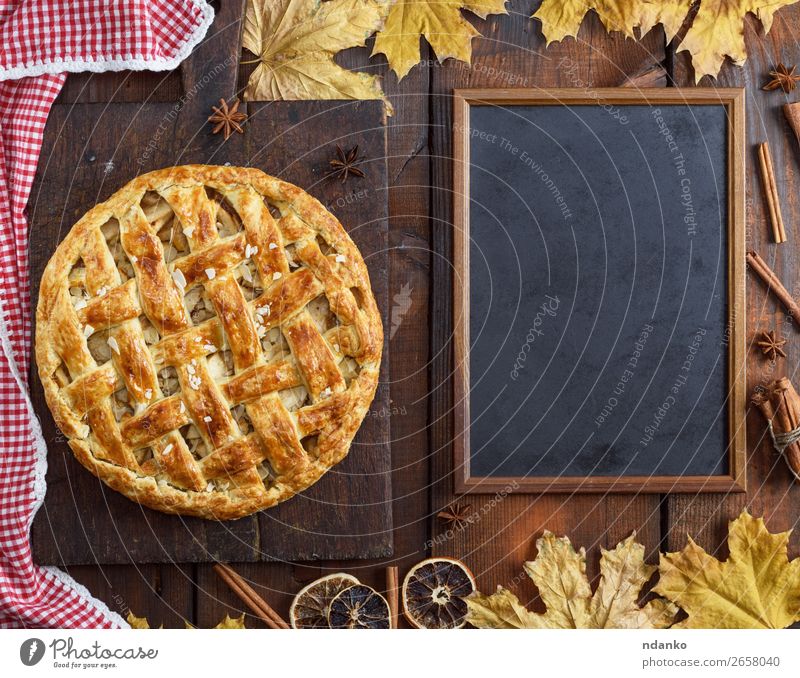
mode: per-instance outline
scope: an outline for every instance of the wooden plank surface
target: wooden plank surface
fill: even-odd
[[[431,260],[428,211],[429,198],[428,95],[430,69],[416,68],[399,84],[391,74],[384,79],[384,86],[391,99],[396,113],[388,119],[386,159],[389,173],[389,312],[390,408],[374,413],[391,421],[392,497],[394,556],[390,559],[354,562],[337,560],[314,563],[237,563],[236,568],[280,614],[286,616],[293,596],[303,586],[318,577],[335,571],[346,571],[381,590],[385,564],[397,564],[402,573],[428,554],[428,523],[429,519],[427,426],[429,294]],[[213,626],[226,611],[246,615],[247,626],[262,627],[261,622],[251,615],[214,573],[209,565],[197,564],[196,569],[197,603],[197,624],[204,627]],[[368,50],[349,50],[336,60],[349,67],[362,67],[367,59]],[[99,575],[94,570],[80,573],[88,582]],[[385,67],[376,59],[372,72],[385,73]],[[243,67],[239,85],[243,87],[250,67]],[[430,57],[426,48],[423,57]]]
[[[89,586],[92,594],[106,603],[109,609],[125,618],[131,613],[136,616],[150,616],[155,628],[163,624],[165,628],[184,628],[185,622],[192,622],[197,616],[197,601],[194,577],[194,564],[176,564],[167,565],[125,565],[81,566],[65,568],[70,575]],[[216,619],[211,627],[221,620]]]
[[[384,85],[392,96],[396,115],[388,120],[387,163],[391,177],[389,199],[391,221],[390,244],[390,354],[395,357],[390,366],[391,395],[392,467],[395,554],[391,561],[400,565],[402,572],[426,555],[428,529],[427,380],[428,348],[427,344],[430,249],[428,245],[429,164],[427,123],[429,69],[416,69],[399,85],[392,75]],[[202,627],[216,624],[226,609],[236,614],[247,613],[247,626],[262,626],[218,579],[207,564],[190,565],[193,583],[189,591],[176,586],[163,586],[154,593],[151,579],[165,581],[177,570],[175,565],[148,566],[71,566],[70,574],[118,611],[117,599],[128,600],[134,613],[149,616],[155,625],[180,626],[174,610],[184,609],[187,596],[194,601],[192,622]],[[328,561],[313,564],[255,563],[237,565],[237,569],[252,582],[281,614],[286,615],[291,598],[304,584],[328,571],[347,570],[378,586],[383,576],[383,563],[372,561]],[[80,83],[80,89],[67,90],[59,101],[70,102],[110,101],[119,95],[118,81],[136,82],[145,75],[125,73],[112,76],[76,75],[68,79]],[[336,58],[347,67],[364,67],[368,50],[351,50]],[[133,94],[127,101],[144,101],[148,95],[135,96],[146,87],[129,87]],[[252,66],[242,66],[239,82],[242,89]],[[372,70],[383,72],[384,66],[380,62]],[[431,58],[428,48],[423,49],[424,58]],[[174,98],[184,96],[179,87]]]
[[[663,34],[655,30],[640,43],[609,37],[594,15],[584,22],[578,41],[568,40],[545,49],[539,23],[515,17],[492,17],[480,27],[486,38],[473,42],[474,57],[471,70],[458,62],[448,62],[433,73],[433,169],[434,201],[432,206],[434,227],[433,314],[449,321],[436,324],[432,337],[432,354],[438,357],[432,368],[432,382],[440,386],[431,393],[432,498],[435,511],[457,500],[453,492],[451,371],[452,325],[451,269],[448,262],[452,248],[452,90],[457,88],[502,87],[512,83],[520,87],[599,87],[616,85],[628,73],[637,72],[645,62],[663,59]],[[570,537],[575,545],[587,547],[590,572],[595,572],[600,546],[609,547],[635,529],[652,556],[660,540],[660,499],[658,495],[511,495],[512,486],[493,495],[458,498],[461,503],[470,505],[474,523],[464,530],[448,530],[439,522],[432,525],[433,554],[459,556],[472,567],[482,591],[491,591],[500,584],[513,589],[527,602],[535,598],[534,586],[522,571],[522,562],[535,556],[535,539],[546,529]]]
[[[48,122],[40,165],[30,204],[32,277],[36,287],[46,262],[69,228],[89,207],[107,197],[134,176],[151,169],[191,162],[230,163],[257,167],[302,186],[329,207],[343,223],[365,257],[380,309],[388,308],[387,205],[384,114],[382,102],[287,102],[247,107],[250,114],[245,136],[235,135],[226,142],[210,134],[204,102],[230,97],[225,88],[235,81],[237,60],[201,51],[189,61],[183,77],[185,91],[195,92],[178,111],[172,103],[141,105],[130,103],[55,105]],[[137,506],[106,487],[78,465],[50,418],[37,378],[32,396],[50,449],[47,497],[31,531],[37,562],[49,564],[192,562],[222,559],[240,561],[387,557],[392,553],[389,436],[390,419],[375,414],[389,409],[388,377],[389,359],[386,351],[380,385],[374,403],[345,460],[308,491],[270,511],[236,521],[223,523],[165,515]],[[365,160],[366,178],[342,184],[324,178],[337,144],[348,149],[358,145]],[[213,94],[197,85],[204,81],[201,73],[216,72],[219,63],[230,73],[217,72],[216,81],[222,89]]]
[[[750,15],[745,22],[745,38],[749,58],[741,69],[727,62],[715,82],[706,78],[698,84],[746,88],[746,162],[747,248],[756,250],[773,269],[796,298],[800,293],[800,268],[797,255],[800,236],[800,178],[798,174],[800,147],[784,118],[781,106],[795,98],[780,91],[768,92],[760,89],[769,78],[768,73],[779,62],[793,64],[800,61],[800,51],[794,36],[800,17],[800,6],[790,6],[777,13],[770,33],[765,36],[759,23]],[[763,516],[772,532],[796,528],[800,519],[800,486],[793,479],[784,461],[774,452],[761,413],[748,403],[747,426],[748,454],[748,494],[674,495],[666,500],[666,548],[673,550],[683,547],[688,533],[708,551],[724,556],[727,551],[725,541],[728,523],[746,507],[754,515]],[[800,327],[790,322],[780,306],[753,274],[748,274],[746,290],[748,359],[747,364],[747,393],[751,394],[755,387],[786,375],[796,384],[800,374],[797,367],[800,362]],[[788,241],[779,245],[773,243],[769,218],[758,171],[757,144],[769,140]],[[787,358],[773,365],[763,357],[755,344],[759,331],[772,329],[785,338]],[[675,55],[674,80],[678,86],[694,86],[694,75],[685,54]],[[790,543],[790,553],[797,553],[800,548],[800,530],[794,529]]]
[[[387,242],[388,219],[385,120],[382,102],[282,102],[248,105],[249,121],[246,138],[248,164],[303,187],[318,199],[341,221],[360,251],[369,269],[373,292],[384,317],[384,334],[389,335],[388,265]],[[389,407],[389,352],[385,347],[377,394],[345,460],[327,473],[316,485],[275,509],[258,513],[259,536],[262,552],[277,560],[353,559],[392,556],[389,418],[379,415]],[[365,177],[343,183],[325,177],[338,146],[348,150],[358,145]]]
[[[703,497],[571,496],[490,498],[485,503],[468,500],[481,518],[465,531],[449,535],[433,515],[454,498],[447,446],[451,434],[436,418],[447,414],[447,402],[436,401],[447,386],[447,363],[437,356],[448,349],[446,328],[436,328],[440,316],[449,317],[441,299],[431,306],[434,286],[442,284],[448,243],[443,241],[450,200],[448,161],[439,157],[447,148],[450,114],[446,109],[449,89],[455,86],[613,86],[655,61],[675,66],[678,84],[692,84],[681,72],[683,56],[666,53],[662,31],[656,30],[639,43],[616,34],[609,37],[594,16],[584,22],[577,41],[570,39],[545,49],[539,22],[529,19],[538,1],[512,2],[513,15],[475,22],[487,37],[473,41],[475,56],[472,68],[453,61],[440,68],[426,47],[423,60],[399,85],[380,57],[369,60],[369,50],[350,50],[336,59],[345,65],[384,75],[396,114],[388,121],[390,309],[390,397],[395,556],[402,577],[409,566],[431,551],[464,557],[479,576],[480,587],[491,591],[498,583],[512,586],[526,601],[535,599],[535,589],[521,572],[522,561],[535,555],[534,542],[544,528],[569,536],[575,544],[589,547],[589,573],[597,573],[598,547],[613,545],[635,528],[652,561],[657,548],[681,548],[688,531],[705,547],[723,553],[726,522],[747,502],[754,514],[764,513],[773,530],[796,525],[800,493],[764,439],[763,424],[755,412],[747,415],[751,496],[747,500],[709,495]],[[792,7],[778,11],[771,34],[766,39],[751,17],[747,20],[746,40],[750,57],[747,80],[739,70],[727,64],[718,85],[748,87],[749,145],[764,139],[768,126],[789,240],[775,265],[791,290],[800,297],[800,269],[792,262],[798,221],[798,166],[800,151],[778,108],[787,100],[782,93],[761,93],[758,89],[773,59],[791,63],[800,62],[800,50],[791,36],[800,14]],[[70,573],[116,610],[124,610],[118,599],[156,624],[180,627],[183,614],[200,626],[214,626],[227,609],[235,613],[244,609],[206,565],[70,567]],[[325,561],[312,564],[252,563],[236,565],[285,616],[291,598],[304,583],[325,572],[345,569],[380,588],[386,559],[379,561]],[[179,75],[154,88],[153,80],[142,74],[123,74],[71,76],[61,102],[145,101],[154,92],[161,101],[174,101],[185,94]],[[782,325],[783,314],[759,285],[748,282],[748,345],[758,329],[774,323],[792,340],[794,329]],[[763,202],[753,170],[754,151],[747,172],[748,236],[774,257],[775,246],[767,247]],[[772,377],[768,365],[751,351],[748,366],[750,386]],[[779,371],[797,377],[794,366],[800,364],[800,347],[795,341]],[[237,88],[244,86],[250,66],[241,67]],[[796,530],[790,549],[800,551],[800,535]],[[429,219],[429,205],[435,200],[436,210]],[[248,626],[259,625],[248,615]]]

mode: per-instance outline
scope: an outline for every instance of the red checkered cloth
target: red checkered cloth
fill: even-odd
[[[48,113],[66,78],[66,72],[134,69],[173,70],[204,36],[214,13],[204,0],[17,0],[0,0],[0,159],[0,383],[0,609],[0,627],[114,628],[128,625],[62,571],[33,564],[29,540],[30,524],[45,495],[46,448],[28,396],[27,380],[31,342],[30,288],[25,209],[35,172]]]

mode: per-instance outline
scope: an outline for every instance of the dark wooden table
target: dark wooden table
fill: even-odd
[[[453,499],[451,451],[451,270],[451,91],[457,87],[612,87],[655,62],[666,67],[670,86],[693,86],[693,75],[685,54],[675,54],[659,26],[638,42],[605,32],[594,14],[585,20],[578,37],[546,48],[539,23],[529,18],[539,1],[511,0],[510,14],[483,21],[470,17],[484,35],[473,42],[473,66],[451,60],[440,66],[427,46],[423,48],[423,61],[400,84],[381,58],[369,59],[368,49],[350,50],[336,59],[344,65],[382,74],[396,113],[388,121],[390,248],[389,294],[393,301],[390,378],[395,556],[387,562],[361,561],[302,564],[251,564],[236,566],[283,615],[292,597],[302,585],[325,572],[344,569],[382,589],[385,564],[398,564],[402,577],[409,566],[432,553],[461,557],[473,568],[484,591],[505,583],[535,605],[535,589],[522,572],[522,561],[534,556],[534,541],[547,528],[587,548],[590,574],[596,577],[599,547],[610,547],[634,530],[654,561],[658,550],[681,549],[688,533],[708,550],[724,558],[727,523],[746,506],[775,532],[798,526],[800,488],[770,447],[759,412],[748,412],[748,495],[514,495],[499,501],[488,495],[468,499],[481,519],[448,540],[434,514]],[[749,57],[743,69],[726,63],[717,81],[703,80],[702,85],[747,87],[747,246],[758,250],[795,294],[800,296],[800,258],[796,256],[800,210],[800,149],[781,113],[781,105],[798,97],[759,89],[775,62],[799,63],[800,49],[792,29],[800,23],[800,5],[780,10],[768,37],[750,15],[744,26]],[[153,566],[74,566],[69,573],[123,616],[130,610],[168,628],[182,626],[184,619],[202,627],[213,626],[225,613],[240,614],[243,607],[207,565],[177,564]],[[188,83],[178,70],[170,74],[126,73],[70,76],[59,102],[179,101]],[[748,388],[783,374],[794,378],[800,355],[800,338],[761,284],[747,279],[748,345],[760,329],[779,328],[788,339],[787,358],[774,370],[750,348],[748,363]],[[767,139],[771,144],[789,242],[780,246],[771,245],[754,144]],[[800,530],[794,531],[790,552],[800,553]],[[249,71],[243,66],[238,85],[243,88]],[[258,620],[248,616],[248,626],[259,626]],[[233,97],[234,91],[219,91],[219,96]]]

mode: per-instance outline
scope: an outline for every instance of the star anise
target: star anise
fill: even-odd
[[[472,509],[471,505],[467,504],[454,503],[437,513],[437,517],[444,522],[452,529],[462,529],[470,523]]]
[[[771,91],[780,88],[787,93],[791,92],[796,88],[796,84],[800,79],[800,75],[795,75],[796,66],[791,66],[790,70],[783,63],[779,63],[769,74],[773,79],[763,86],[763,90]]]
[[[329,161],[331,168],[325,175],[330,178],[341,178],[341,182],[344,183],[350,175],[361,177],[366,177],[365,173],[357,166],[364,160],[358,156],[359,149],[358,145],[346,152],[337,144],[336,149],[337,157]]]
[[[778,356],[786,357],[786,354],[781,347],[786,344],[786,340],[781,338],[776,335],[774,330],[760,332],[760,339],[757,343],[761,348],[763,354],[768,357],[771,361],[775,361]]]
[[[247,115],[238,111],[240,102],[237,97],[230,108],[224,99],[220,99],[219,106],[212,106],[213,114],[209,116],[208,121],[216,124],[212,130],[213,135],[223,130],[224,140],[228,139],[234,131],[239,133],[243,133],[243,127],[239,124],[247,119]]]

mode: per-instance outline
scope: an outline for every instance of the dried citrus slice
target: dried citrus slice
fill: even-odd
[[[338,594],[330,604],[328,620],[331,628],[372,629],[390,629],[390,613],[388,603],[384,597],[368,586],[358,584],[346,589]]]
[[[412,568],[405,577],[402,588],[402,598],[404,614],[411,625],[417,628],[462,628],[466,622],[467,606],[463,599],[476,589],[474,577],[468,568],[460,561],[449,558],[430,558],[419,563]]]
[[[328,619],[329,608],[332,600],[342,591],[359,583],[357,579],[351,575],[344,573],[335,573],[320,578],[303,588],[295,597],[290,607],[289,614],[291,628],[329,628]]]

